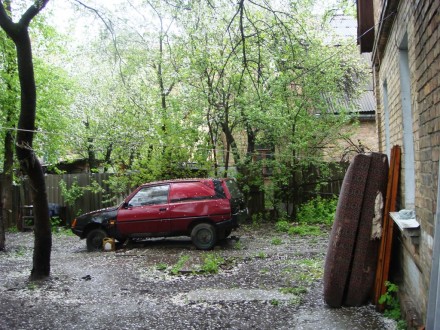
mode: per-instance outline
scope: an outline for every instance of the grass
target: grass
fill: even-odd
[[[283,241],[279,238],[274,238],[271,240],[271,244],[274,245],[279,245],[283,244]]]
[[[201,267],[201,271],[205,273],[212,274],[217,274],[219,270],[220,265],[221,265],[225,262],[224,258],[213,253],[207,253],[203,258],[203,263]]]
[[[294,280],[295,280],[301,283],[310,284],[322,278],[323,276],[323,259],[316,259],[312,258],[310,259],[305,259],[299,260],[294,263],[298,271],[294,272]]]
[[[15,226],[11,226],[13,227],[10,227],[6,229],[6,232],[11,233],[18,233],[19,231],[17,227]]]
[[[318,236],[322,234],[321,228],[317,225],[299,224],[300,225],[290,227],[288,231],[289,235],[309,236]]]
[[[158,263],[155,268],[160,271],[163,271],[167,269],[168,267],[168,265],[164,263]]]
[[[182,268],[187,261],[188,261],[190,257],[187,255],[182,255],[177,262],[171,269],[170,272],[173,275],[177,275],[182,269]]]
[[[268,257],[266,253],[261,251],[259,252],[255,255],[255,258],[266,259]]]
[[[302,287],[291,287],[281,288],[279,291],[284,294],[289,294],[300,295],[304,294],[308,292],[307,288],[300,286]]]
[[[240,241],[236,241],[233,248],[236,250],[242,250],[243,248],[243,246],[241,242]]]

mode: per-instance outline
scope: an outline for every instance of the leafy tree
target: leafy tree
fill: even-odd
[[[29,176],[32,187],[32,195],[34,210],[34,231],[35,235],[33,261],[33,267],[31,273],[31,279],[40,279],[49,276],[50,272],[50,260],[52,239],[46,188],[43,171],[40,163],[33,149],[33,138],[35,129],[36,107],[36,86],[34,78],[34,74],[33,59],[29,34],[29,25],[32,20],[47,4],[48,0],[36,1],[23,13],[18,22],[13,22],[11,17],[5,9],[4,2],[0,0],[0,26],[13,41],[16,47],[17,55],[17,65],[21,90],[20,103],[20,112],[16,142],[16,154],[22,171]]]
[[[329,171],[326,161],[338,153],[339,141],[347,137],[344,127],[352,122],[351,110],[353,105],[346,101],[356,96],[363,74],[355,48],[331,36],[325,20],[313,15],[314,1],[287,1],[271,2],[255,0],[227,1],[191,1],[169,0],[165,1],[132,2],[123,9],[129,13],[130,20],[120,12],[110,20],[104,19],[106,33],[100,34],[102,60],[106,55],[113,65],[112,98],[109,102],[114,108],[112,119],[118,118],[117,129],[107,136],[112,142],[112,160],[124,164],[124,168],[135,172],[136,181],[188,174],[178,171],[180,163],[196,161],[206,170],[212,162],[215,175],[231,175],[230,165],[235,165],[241,182],[248,193],[266,191],[268,199],[275,206],[281,201],[297,204],[308,179],[310,167],[318,168],[323,175]],[[272,170],[271,184],[267,184],[262,171]],[[90,116],[98,126],[105,122],[105,118]],[[125,141],[125,147],[118,148],[118,140]],[[259,148],[266,149],[267,156],[260,155]],[[100,104],[92,113],[99,113]]]
[[[0,31],[0,46],[1,52],[0,69],[0,104],[2,105],[0,111],[4,125],[0,131],[3,142],[4,140],[3,151],[3,172],[0,182],[0,251],[5,249],[5,227],[9,225],[12,221],[10,215],[12,207],[13,159],[13,131],[17,118],[16,111],[18,104],[17,95],[18,95],[17,66],[13,43],[6,35],[3,31]],[[6,11],[11,12],[10,2],[5,2]]]

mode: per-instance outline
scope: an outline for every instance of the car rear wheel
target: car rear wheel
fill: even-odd
[[[100,229],[92,229],[87,235],[86,242],[87,246],[87,250],[90,252],[102,250],[103,244],[103,239],[108,236],[107,235],[107,234],[104,230]]]
[[[191,233],[191,239],[194,245],[199,249],[208,250],[213,248],[217,240],[215,227],[210,224],[206,223],[197,224],[193,229]]]

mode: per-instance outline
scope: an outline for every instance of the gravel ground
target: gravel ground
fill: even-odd
[[[242,227],[212,251],[207,252],[196,250],[188,238],[160,239],[140,242],[108,252],[87,252],[83,240],[63,234],[54,234],[53,239],[51,279],[38,283],[28,282],[32,263],[33,233],[7,233],[7,250],[0,253],[0,329],[281,329],[395,329],[395,324],[374,311],[373,306],[333,309],[327,307],[322,299],[322,285],[323,261],[327,247],[328,233],[318,237],[295,237],[277,233],[268,227],[260,228]],[[218,273],[208,273],[218,265]]]

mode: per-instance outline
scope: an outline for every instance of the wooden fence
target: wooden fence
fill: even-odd
[[[62,224],[68,225],[78,215],[105,207],[116,205],[122,201],[125,196],[129,193],[130,189],[127,189],[126,193],[118,196],[112,194],[107,181],[112,174],[104,173],[79,173],[81,174],[46,175],[45,178],[50,212],[52,216],[59,216],[62,220]],[[29,183],[26,179],[21,185],[14,187],[14,207],[12,211],[14,217],[19,225],[22,217],[30,214],[32,203]],[[61,180],[65,182],[67,188],[70,190],[72,186],[81,187],[81,196],[72,203],[67,203],[63,195],[60,185]],[[86,188],[92,186],[101,187],[103,191],[93,191]]]
[[[128,187],[125,193],[118,196],[112,193],[107,180],[114,174],[104,173],[79,173],[81,174],[46,175],[46,183],[49,206],[52,215],[59,216],[62,220],[62,224],[69,225],[75,216],[98,209],[119,204],[132,189]],[[25,179],[20,186],[14,186],[13,195],[13,207],[10,219],[6,224],[7,227],[15,225],[19,228],[22,228],[22,218],[32,212],[32,203],[29,182]],[[316,182],[310,182],[310,185],[305,186],[302,196],[302,200],[297,202],[302,202],[316,196],[316,194],[325,195],[337,195],[339,194],[345,171],[344,167],[343,169],[335,170],[332,178],[328,180],[327,184],[322,186],[320,191],[313,190],[313,186],[316,186]],[[99,192],[94,192],[89,189],[82,189],[82,195],[73,203],[69,205],[64,198],[60,185],[61,180],[65,182],[68,189],[74,186],[81,187],[100,186],[103,190]],[[260,208],[262,201],[254,197],[249,200],[250,211],[252,208],[252,200],[258,203]]]

